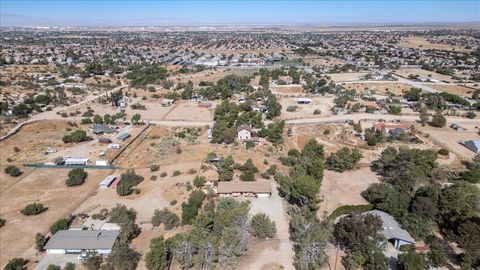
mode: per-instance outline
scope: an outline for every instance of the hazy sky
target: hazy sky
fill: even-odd
[[[480,22],[480,0],[472,1],[438,0],[440,1],[407,0],[399,1],[358,1],[254,1],[250,0],[238,1],[219,0],[215,1],[134,1],[126,0],[120,1],[90,0],[72,1],[64,0],[46,1],[0,0],[0,22],[2,26],[59,25],[79,26],[84,25],[171,25],[220,24],[255,24],[307,23],[314,24],[356,23],[407,23],[430,22]]]

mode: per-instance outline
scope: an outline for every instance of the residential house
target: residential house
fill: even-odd
[[[110,134],[115,132],[115,129],[107,125],[103,124],[95,124],[91,126],[90,130],[95,134]]]
[[[382,221],[382,233],[385,237],[395,248],[399,249],[402,245],[415,244],[415,240],[406,230],[402,229],[393,216],[385,212],[377,210],[373,210],[365,213],[366,214],[371,214],[379,217]]]
[[[244,125],[241,126],[237,128],[237,139],[241,141],[244,141],[252,139],[252,127],[249,125],[244,124]]]
[[[88,252],[92,252],[100,254],[111,254],[114,245],[119,235],[120,231],[116,230],[60,230],[51,237],[45,246],[47,254],[63,254]]]
[[[401,133],[406,132],[408,131],[408,127],[404,124],[388,123],[381,122],[373,124],[373,127],[376,132],[380,131],[392,135],[397,135]]]
[[[216,190],[216,192],[219,197],[254,197],[269,198],[272,193],[272,189],[270,181],[260,180],[248,182],[242,181],[219,181]]]

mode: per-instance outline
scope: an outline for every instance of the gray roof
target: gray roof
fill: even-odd
[[[121,140],[124,140],[128,138],[129,136],[130,138],[130,134],[128,133],[124,133],[120,134],[117,138]]]
[[[45,246],[45,249],[68,249],[83,250],[106,249],[111,249],[113,246],[120,232],[118,231],[108,230],[60,230],[52,236]]]
[[[100,133],[111,133],[115,132],[115,129],[112,128],[107,125],[101,124],[96,124],[91,127],[92,132],[93,132],[97,134]]]
[[[392,239],[397,239],[402,240],[406,242],[415,243],[415,241],[411,235],[405,230],[400,227],[400,226],[394,218],[394,217],[385,212],[377,210],[371,210],[373,211],[365,212],[365,214],[372,214],[380,217],[382,221],[383,225],[383,230],[382,232],[387,239],[387,240]]]

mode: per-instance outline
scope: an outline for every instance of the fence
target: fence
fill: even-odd
[[[72,169],[76,168],[93,169],[115,170],[118,167],[110,166],[90,165],[61,165],[43,164],[23,164],[24,167],[39,168],[43,168],[62,169]]]

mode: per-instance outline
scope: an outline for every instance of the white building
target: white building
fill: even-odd
[[[113,175],[110,175],[108,176],[99,183],[99,187],[103,189],[105,189],[109,187],[110,187],[110,186],[117,178],[117,177]]]
[[[89,159],[85,158],[68,158],[66,159],[65,160],[65,165],[87,165],[89,161]]]
[[[252,137],[252,130],[251,126],[247,125],[241,125],[237,130],[237,139],[241,141],[250,140]]]

